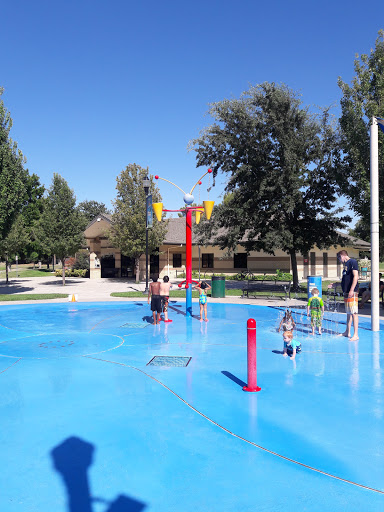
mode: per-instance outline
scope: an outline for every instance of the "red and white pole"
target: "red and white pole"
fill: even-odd
[[[186,207],[186,286],[185,284],[186,292],[186,317],[192,317],[192,208]]]
[[[247,386],[243,387],[243,391],[253,392],[257,392],[261,390],[261,388],[257,386],[257,367],[256,344],[256,321],[250,317],[247,322],[247,350],[248,372]]]

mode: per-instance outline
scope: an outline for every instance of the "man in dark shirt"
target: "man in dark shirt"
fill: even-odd
[[[347,324],[346,331],[339,336],[349,337],[351,342],[359,340],[358,333],[358,264],[356,260],[349,257],[347,251],[343,250],[338,252],[337,259],[344,264],[341,286],[343,291],[345,310],[347,314]],[[352,322],[353,321],[354,334],[351,338],[351,330]]]

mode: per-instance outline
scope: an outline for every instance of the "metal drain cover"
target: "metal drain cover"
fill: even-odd
[[[159,366],[178,367],[186,367],[189,363],[192,357],[173,356],[154,356],[147,365]]]
[[[122,327],[127,328],[133,329],[144,328],[151,324],[145,323],[135,323],[129,322],[120,326],[122,329]]]

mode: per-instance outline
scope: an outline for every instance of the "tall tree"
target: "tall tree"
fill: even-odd
[[[6,237],[0,241],[0,253],[4,256],[7,261],[9,256],[13,258],[17,255],[24,257],[36,251],[38,247],[35,240],[34,231],[35,225],[41,215],[44,187],[39,184],[39,179],[35,174],[29,175],[27,170],[25,185],[24,199],[18,215],[12,224],[12,226]],[[8,284],[8,271],[6,274],[6,281]]]
[[[78,249],[80,249],[84,241],[83,232],[84,224],[80,213],[76,207],[76,198],[72,189],[70,189],[65,179],[55,172],[51,187],[49,188],[47,197],[44,203],[44,208],[37,231],[37,239],[41,247],[44,247],[44,252],[57,255],[61,260],[63,265],[62,280],[65,286],[65,273],[64,264],[66,258],[75,254]]]
[[[39,220],[43,210],[45,187],[40,184],[39,178],[36,174],[28,175],[26,186],[25,200],[20,213],[22,219],[18,220],[19,226],[23,226],[25,239],[26,242],[24,246],[17,249],[17,252],[25,255],[25,256],[29,256],[33,253],[38,253],[40,258],[44,255],[41,251],[36,239],[35,232],[35,227]]]
[[[13,223],[11,228],[6,238],[0,242],[0,247],[1,253],[5,259],[6,265],[6,285],[9,281],[9,271],[8,273],[9,266],[8,264],[9,258],[13,259],[16,254],[22,253],[25,248],[30,241],[30,234],[27,228],[22,214],[20,214]]]
[[[297,253],[306,254],[315,244],[321,249],[337,244],[340,240],[337,230],[344,227],[344,222],[350,220],[349,216],[339,217],[342,209],[334,207],[337,199],[336,191],[335,170],[338,164],[337,135],[331,124],[328,110],[324,111],[317,117],[304,107],[296,94],[286,86],[272,83],[263,83],[244,92],[239,99],[226,100],[210,105],[209,114],[217,121],[205,130],[200,137],[190,143],[197,153],[197,164],[212,167],[215,176],[220,171],[228,175],[226,190],[230,194],[215,212],[213,222],[207,223],[201,228],[223,248],[234,249],[238,243],[248,250],[263,250],[272,255],[277,248],[290,254],[294,285],[298,286]],[[217,227],[227,228],[223,230],[217,235]]]
[[[341,146],[344,154],[339,181],[342,192],[349,198],[350,206],[361,218],[360,231],[370,233],[370,138],[369,129],[373,116],[384,117],[384,30],[380,30],[375,45],[369,55],[365,54],[357,55],[354,62],[355,75],[350,85],[338,78],[338,84],[342,91],[340,124],[342,135]],[[379,192],[380,208],[383,212],[384,204],[384,135],[379,133]],[[384,241],[381,235],[380,240],[380,253],[384,255]],[[380,231],[382,231],[383,223],[381,218],[380,223]]]
[[[114,210],[112,218],[112,228],[110,234],[111,241],[115,246],[120,248],[122,254],[135,259],[136,281],[139,281],[139,259],[141,255],[145,254],[146,248],[146,201],[145,192],[143,186],[143,180],[148,174],[148,169],[145,169],[136,164],[129,164],[120,174],[116,180],[117,195],[114,203]],[[158,222],[154,217],[153,227],[148,230],[148,239],[149,253],[153,253],[163,242],[167,229],[166,222]],[[161,198],[159,190],[155,184],[152,177],[150,177],[150,190],[153,202],[160,202]]]
[[[9,112],[6,108],[2,99],[3,89],[0,87],[0,241],[4,240],[10,231],[13,223],[18,215],[25,199],[26,187],[25,183],[28,177],[28,173],[24,168],[25,159],[15,143],[9,136],[12,125],[12,120]]]
[[[77,205],[78,209],[83,216],[85,225],[84,228],[97,216],[100,214],[109,214],[110,212],[104,203],[93,200],[84,200]]]

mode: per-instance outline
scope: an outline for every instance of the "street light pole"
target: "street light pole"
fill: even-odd
[[[147,203],[147,199],[149,190],[150,182],[150,181],[147,175],[143,180],[143,185],[146,198],[146,283],[145,292],[148,292],[148,241],[148,220]]]

